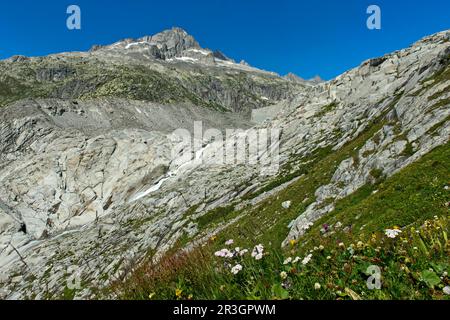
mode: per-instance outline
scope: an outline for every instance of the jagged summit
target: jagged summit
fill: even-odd
[[[133,51],[150,51],[153,57],[164,60],[169,59],[186,50],[191,49],[201,49],[201,47],[192,35],[188,34],[184,29],[178,27],[174,27],[171,29],[165,30],[153,35],[147,35],[137,39],[131,38],[121,40],[110,45],[102,46],[94,45],[91,50],[91,52],[98,51],[124,50]]]
[[[134,51],[145,51],[155,58],[162,59],[169,59],[179,54],[183,51],[189,49],[199,49],[201,48],[198,42],[184,30],[175,26],[174,28],[160,32],[154,35],[145,36],[137,39],[125,39],[108,46],[94,46],[90,51],[107,50],[122,50],[124,49]]]

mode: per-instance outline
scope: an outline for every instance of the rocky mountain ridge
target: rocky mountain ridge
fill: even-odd
[[[51,55],[46,57],[32,58],[17,56],[0,62],[0,106],[26,98],[91,99],[95,98],[116,97],[166,104],[177,103],[187,103],[217,110],[237,112],[249,118],[252,109],[274,104],[292,96],[305,85],[285,80],[274,73],[267,72],[251,67],[245,63],[236,63],[221,53],[202,48],[194,38],[182,29],[176,28],[152,36],[148,36],[135,40],[123,40],[108,46],[96,46],[89,52],[75,52]]]

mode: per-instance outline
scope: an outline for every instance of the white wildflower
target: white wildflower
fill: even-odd
[[[300,261],[301,258],[297,256],[297,257],[294,258],[293,262],[294,264]]]
[[[219,251],[215,252],[215,256],[225,258],[231,258],[233,257],[233,253],[229,250],[225,248],[226,249],[222,249]]]
[[[314,286],[315,291],[316,290],[320,290],[321,286],[320,283],[316,282]]]
[[[226,244],[228,246],[233,244],[234,242],[234,240],[232,239],[228,240],[225,242],[225,246]]]
[[[242,249],[239,253],[240,256],[243,256],[250,250],[246,249]]]
[[[398,229],[386,229],[385,231],[385,235],[389,238],[396,238],[402,231]]]
[[[255,246],[251,254],[251,256],[255,258],[257,260],[261,260],[263,256],[264,250],[264,248],[262,244],[258,244],[260,245]]]
[[[447,286],[443,288],[443,292],[447,295],[450,295],[450,286]]]
[[[288,276],[286,272],[284,271],[280,273],[280,276],[282,280],[285,280]]]
[[[238,264],[231,269],[232,274],[236,275],[238,273],[243,269],[242,265]]]
[[[312,257],[312,254],[307,255],[302,261],[302,264],[305,265],[309,263]]]
[[[306,231],[311,227],[313,226],[313,223],[311,222],[306,222],[302,227],[303,230]]]
[[[286,265],[292,262],[292,258],[290,257],[288,257],[288,258],[284,260],[283,264]]]

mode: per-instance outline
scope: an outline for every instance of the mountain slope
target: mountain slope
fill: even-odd
[[[124,299],[176,299],[176,290],[183,290],[181,298],[206,299],[271,299],[275,298],[310,299],[443,299],[442,288],[450,283],[450,277],[441,275],[450,271],[449,261],[450,245],[446,236],[450,230],[448,210],[449,210],[448,178],[450,171],[447,160],[450,155],[449,143],[435,149],[416,162],[390,177],[368,185],[341,200],[336,206],[336,210],[324,217],[306,232],[300,241],[291,243],[286,250],[281,251],[279,246],[286,232],[284,220],[295,212],[281,208],[286,199],[308,196],[307,179],[311,180],[316,173],[312,170],[298,182],[288,187],[259,208],[253,208],[235,225],[228,227],[216,236],[209,239],[206,245],[186,254],[167,254],[158,265],[150,262],[142,264],[124,283],[117,283],[111,288]],[[242,257],[238,254],[230,259],[225,259],[231,265],[241,264],[244,268],[236,277],[224,266],[224,259],[213,255],[224,247],[232,251],[236,247],[250,250],[259,243],[263,243],[267,255],[258,261],[246,254]],[[382,268],[382,290],[369,290],[366,285],[369,275],[365,272],[372,264]],[[388,239],[383,231],[396,225],[402,227],[401,239]],[[430,270],[438,277],[437,283],[430,288],[422,275]],[[229,238],[234,240],[233,245],[223,245]],[[320,290],[314,290],[315,283],[321,284]],[[281,276],[281,272],[286,272],[286,279]],[[311,253],[311,259],[304,260]],[[274,216],[278,220],[274,225]]]

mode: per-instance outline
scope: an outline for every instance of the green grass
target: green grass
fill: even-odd
[[[383,176],[383,171],[380,169],[373,169],[370,171],[370,175],[377,180],[381,179]]]
[[[329,104],[324,106],[315,116],[317,117],[321,117],[337,108],[338,106],[339,105],[335,102],[333,102]]]
[[[404,150],[403,150],[401,154],[402,156],[406,156],[408,157],[414,154],[415,153],[414,150],[412,143],[411,143],[408,141],[406,145]]]
[[[230,206],[220,207],[216,208],[210,211],[206,214],[199,217],[196,221],[197,222],[200,229],[204,229],[205,227],[213,225],[222,222],[226,222],[228,221],[232,218],[233,212],[235,217],[236,213],[233,205],[228,205]]]
[[[450,58],[447,57],[445,61],[443,61],[444,66],[438,71],[429,77],[425,79],[421,82],[423,86],[422,87],[421,89],[416,92],[415,92],[413,96],[418,96],[422,94],[424,92],[439,84],[450,80]],[[442,95],[445,91],[446,89],[444,90],[436,93],[432,95],[427,99],[430,101],[436,99]]]
[[[157,265],[145,264],[139,269],[123,284],[117,284],[114,288],[125,299],[190,299],[399,299],[443,299],[442,287],[450,283],[444,272],[449,272],[450,243],[447,236],[450,228],[449,213],[449,191],[443,188],[448,185],[450,148],[448,144],[434,150],[420,160],[382,182],[364,187],[348,197],[338,202],[334,211],[317,222],[300,241],[285,249],[270,245],[268,239],[274,239],[271,228],[264,230],[268,237],[253,238],[249,243],[247,234],[239,232],[241,225],[235,226],[235,232],[227,230],[205,246],[189,254],[178,254],[167,256]],[[215,257],[214,252],[224,247],[224,240],[232,237],[235,241],[232,247],[238,246],[251,249],[261,241],[266,247],[266,254],[262,260],[257,261],[249,256],[235,257],[226,263],[223,258]],[[381,290],[369,290],[365,284],[369,276],[367,268],[372,265],[378,266],[381,271]],[[398,227],[402,232],[395,240],[384,236],[384,229]],[[236,275],[231,274],[230,267],[238,263],[243,266],[243,270]],[[300,262],[283,264],[286,257],[300,257]],[[313,255],[307,266],[300,263],[308,253]],[[324,223],[329,226],[327,232],[323,233]],[[320,284],[320,289],[315,288],[316,283]]]
[[[302,161],[306,164],[301,165],[300,168],[292,172],[291,173],[292,163],[287,163],[281,170],[281,174],[277,177],[269,182],[261,188],[254,192],[246,195],[242,198],[245,200],[252,199],[266,192],[268,192],[286,183],[291,181],[296,178],[306,174],[310,171],[312,167],[315,160],[320,160],[332,152],[332,148],[330,147],[321,148],[314,151],[312,155],[308,156],[306,160]]]
[[[323,217],[316,223],[320,226],[325,223],[332,224],[338,221],[358,232],[373,232],[394,225],[405,226],[421,219],[428,219],[436,215],[448,215],[449,209],[446,205],[450,198],[450,191],[443,188],[449,184],[450,170],[447,159],[450,155],[449,143],[436,149],[416,162],[386,180],[374,185],[368,185],[360,189],[348,197],[338,202],[332,216]]]
[[[428,131],[427,129],[427,134],[436,134],[437,130],[443,126],[446,122],[450,121],[450,116],[447,116],[446,118],[432,126]]]
[[[439,98],[443,95],[449,92],[450,92],[450,86],[447,86],[447,87],[440,91],[439,91],[428,97],[428,100],[431,101],[435,100]]]
[[[428,108],[427,112],[433,112],[435,110],[445,106],[449,106],[450,104],[450,96],[449,98],[445,98],[440,100],[432,105],[430,106],[432,107]]]

